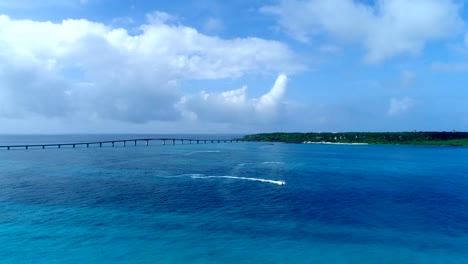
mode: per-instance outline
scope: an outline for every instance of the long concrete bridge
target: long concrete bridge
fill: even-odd
[[[166,145],[166,143],[175,145],[177,143],[183,144],[185,143],[192,144],[196,144],[219,143],[223,143],[244,142],[244,140],[238,139],[232,139],[228,140],[220,139],[192,139],[170,138],[141,138],[139,139],[125,139],[119,140],[99,141],[87,142],[65,143],[58,143],[36,144],[7,145],[0,146],[0,149],[8,150],[13,149],[19,149],[42,148],[42,149],[49,148],[57,148],[68,147],[75,148],[79,146],[83,147],[85,146],[88,148],[93,146],[96,147],[110,146],[113,147],[117,145],[125,147],[129,145],[137,146],[138,142],[143,142],[147,147],[151,141],[159,141],[161,145]]]

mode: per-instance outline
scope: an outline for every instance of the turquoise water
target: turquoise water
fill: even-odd
[[[0,151],[0,263],[329,263],[468,263],[468,148],[403,146],[290,145],[286,144],[242,143],[160,145],[155,142],[149,146],[125,147],[41,149]],[[8,143],[62,142],[133,137],[129,136],[47,136],[0,137],[0,145]]]

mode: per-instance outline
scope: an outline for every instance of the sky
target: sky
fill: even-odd
[[[458,0],[184,0],[177,1],[82,0],[0,0],[0,134],[159,133],[226,133],[230,134],[268,132],[423,131],[468,131],[468,1]]]

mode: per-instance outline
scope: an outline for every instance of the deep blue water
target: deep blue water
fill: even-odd
[[[368,146],[241,143],[161,145],[154,142],[151,146],[109,147],[14,150],[0,150],[0,263],[325,263],[329,264],[342,263],[468,263],[468,148],[404,146]],[[0,145],[9,143],[64,142],[134,137],[130,135],[110,136],[4,136],[0,137]]]

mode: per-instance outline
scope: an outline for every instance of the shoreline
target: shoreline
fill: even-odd
[[[315,142],[309,141],[305,141],[301,143],[304,144],[316,144],[333,145],[369,145],[369,143],[348,143],[332,142]]]
[[[382,145],[403,146],[418,146],[447,147],[461,147],[468,148],[468,145],[460,145],[440,144],[408,144],[388,143],[350,143],[330,142],[308,142],[294,143],[282,142],[280,143],[291,144],[302,144],[323,145],[359,145],[363,146],[363,145],[367,146],[374,145]]]

